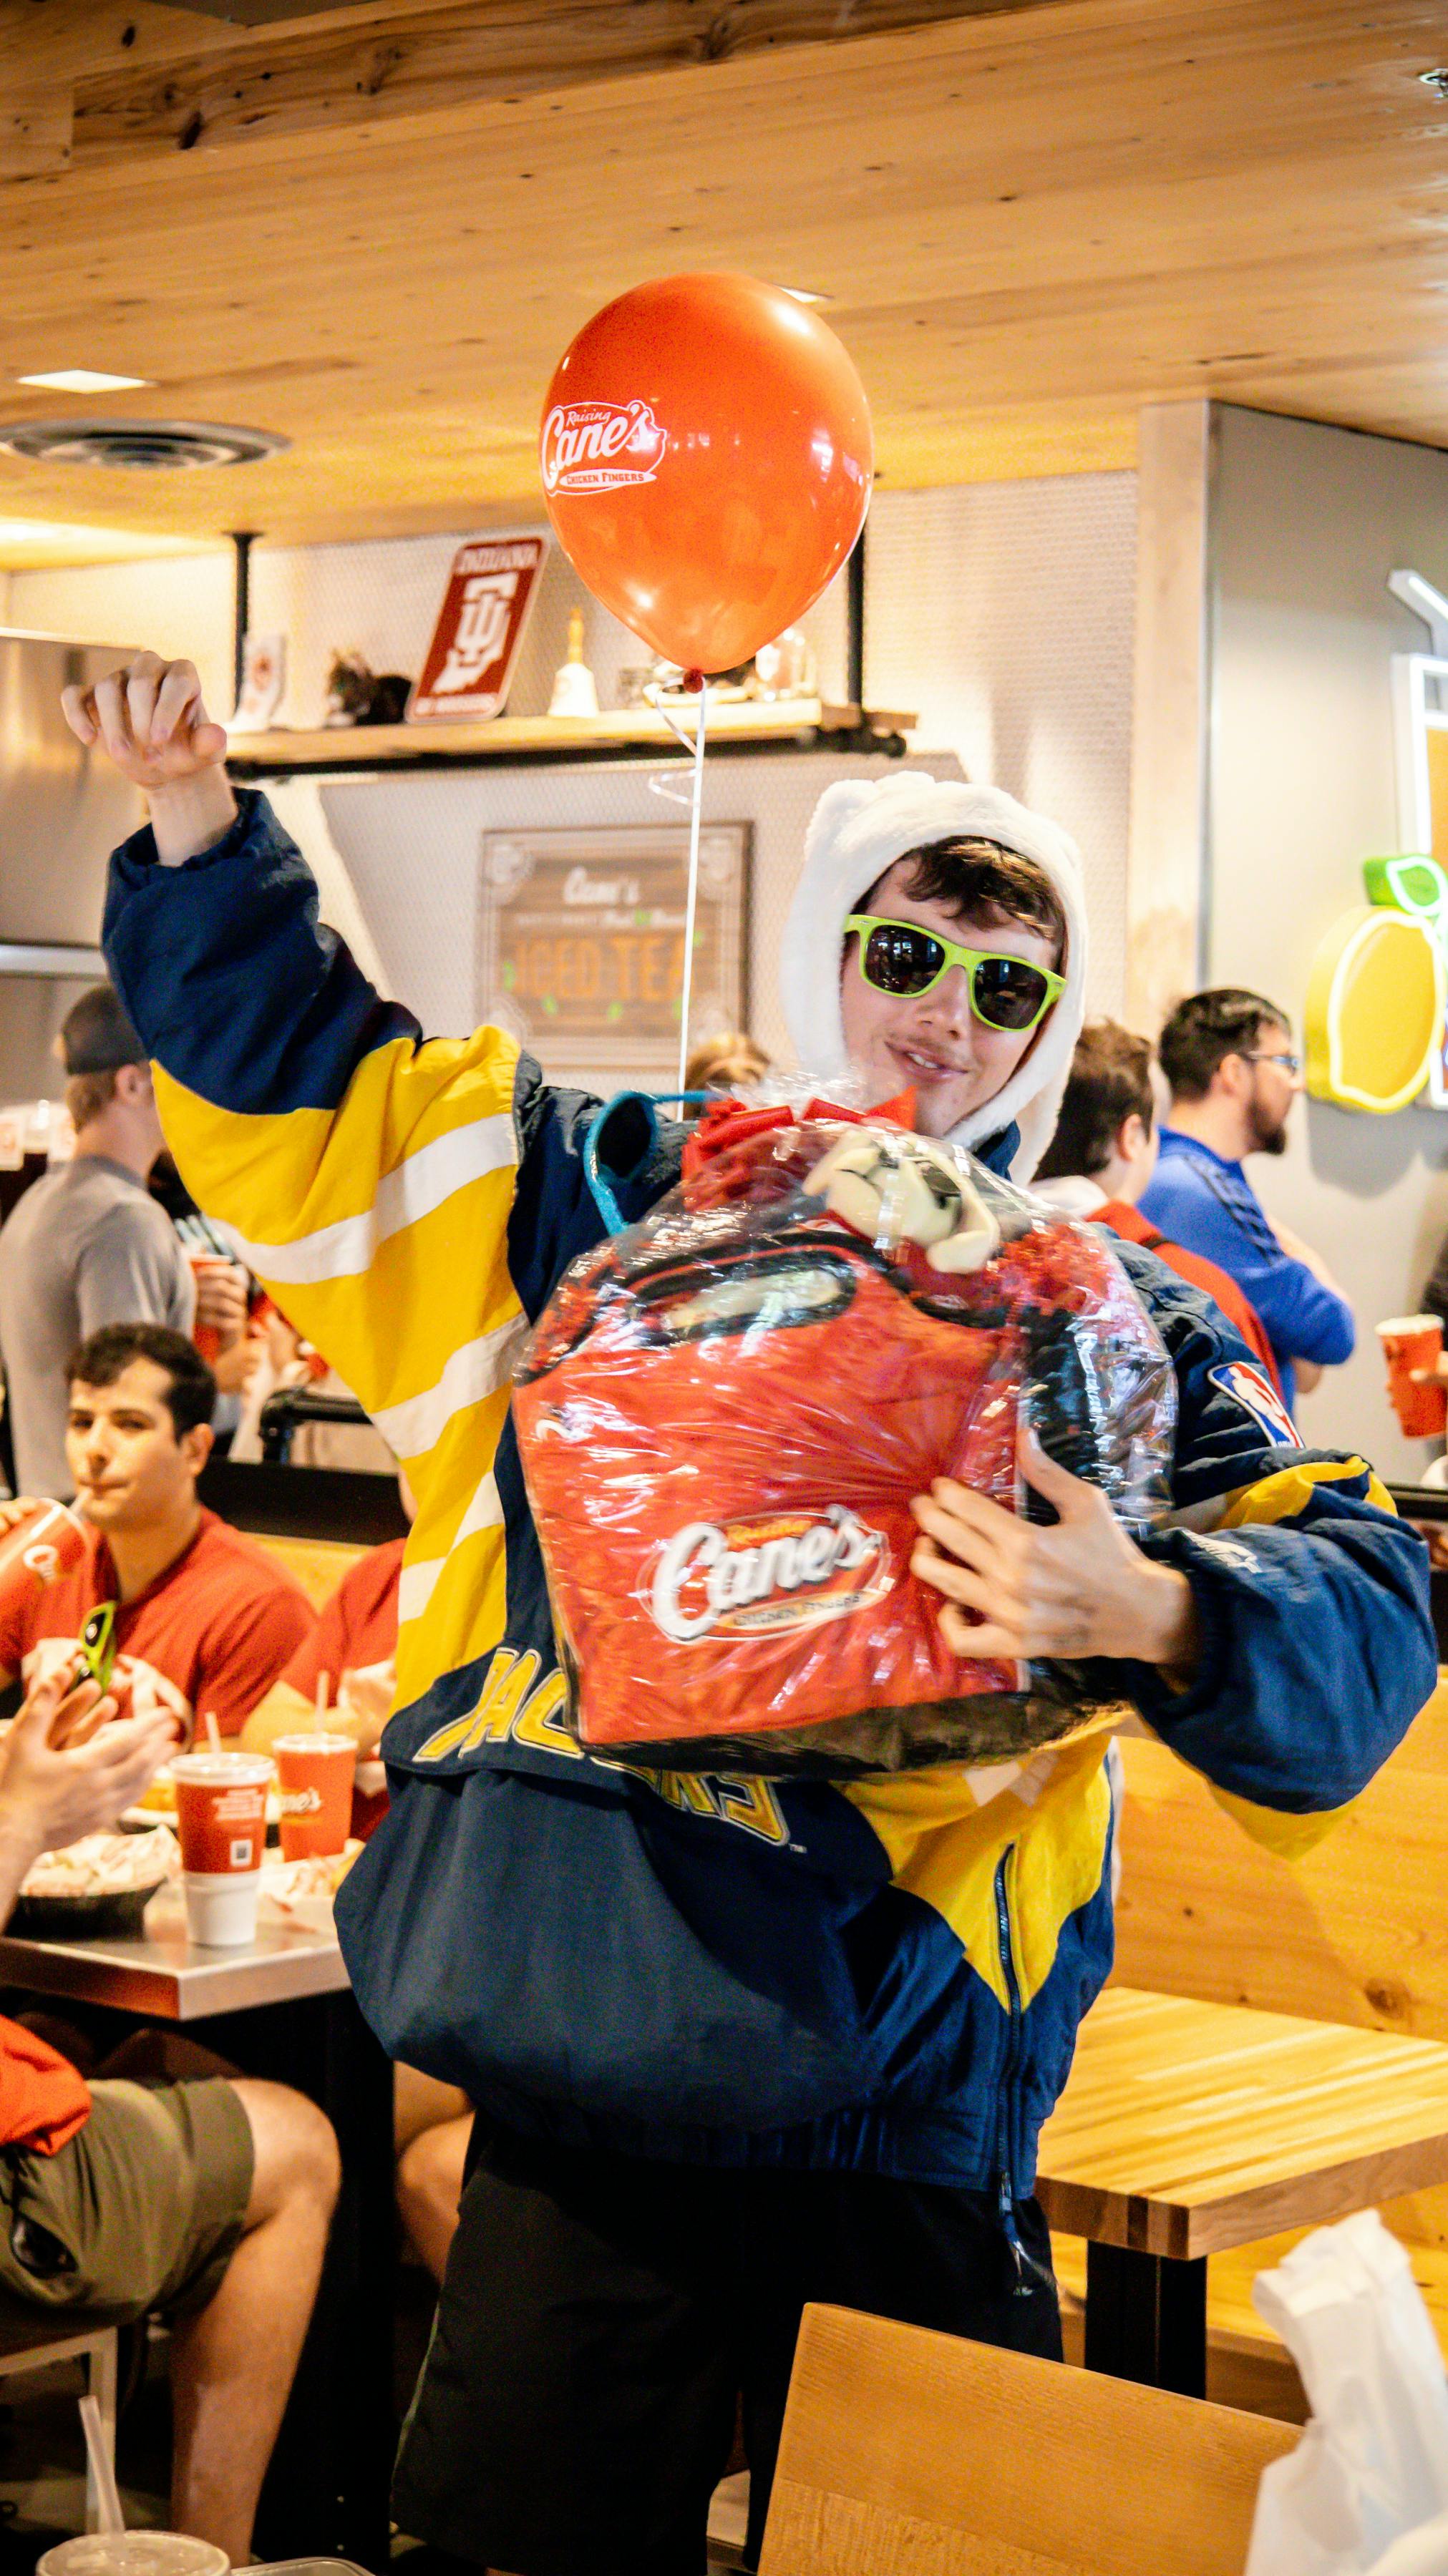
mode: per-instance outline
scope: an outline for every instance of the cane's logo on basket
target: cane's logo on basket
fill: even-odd
[[[555,405],[544,421],[541,443],[541,474],[547,493],[599,492],[655,479],[667,445],[667,434],[647,402],[636,398],[625,405],[600,402]]]
[[[655,1622],[667,1638],[684,1644],[719,1634],[753,1634],[814,1625],[846,1616],[881,1599],[892,1586],[890,1551],[884,1534],[865,1523],[848,1506],[833,1504],[817,1519],[804,1514],[775,1514],[724,1524],[692,1521],[665,1544],[656,1561],[647,1598]]]

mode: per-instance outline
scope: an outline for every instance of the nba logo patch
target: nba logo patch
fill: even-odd
[[[1302,1447],[1300,1437],[1269,1378],[1259,1366],[1248,1362],[1234,1362],[1218,1366],[1207,1372],[1210,1382],[1249,1413],[1271,1443],[1296,1448]]]

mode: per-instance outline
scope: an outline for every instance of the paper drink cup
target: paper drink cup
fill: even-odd
[[[86,1525],[70,1505],[47,1501],[0,1537],[0,1615],[9,1613],[79,1562],[86,1548]]]
[[[172,1762],[188,1921],[193,1940],[204,1946],[242,1946],[253,1939],[265,1838],[266,1795],[273,1767],[267,1755],[205,1750],[176,1756]]]
[[[343,1852],[350,1828],[357,1748],[351,1737],[318,1729],[277,1737],[272,1741],[279,1782],[278,1802],[281,1848],[284,1860]]]
[[[1376,1326],[1388,1367],[1388,1393],[1403,1433],[1413,1437],[1442,1436],[1448,1424],[1448,1390],[1438,1383],[1414,1384],[1414,1371],[1435,1367],[1442,1353],[1443,1329],[1440,1317],[1429,1313],[1391,1319]]]

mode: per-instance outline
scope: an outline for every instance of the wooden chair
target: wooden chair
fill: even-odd
[[[1127,1734],[1120,1739],[1125,1779],[1115,1977],[1124,1985],[1448,2042],[1448,1682],[1445,1678],[1399,1748],[1360,1801],[1310,1853],[1289,1862],[1256,1845],[1214,1799],[1205,1782],[1152,1738]],[[1295,2369],[1250,2305],[1251,2281],[1298,2240],[1287,2236],[1212,2259],[1209,2266],[1210,2394],[1303,2421],[1305,2403]],[[1448,2358],[1448,2187],[1385,2204],[1384,2219],[1404,2243]],[[1057,2268],[1065,2294],[1068,2353],[1080,2332],[1069,2308],[1084,2284],[1085,2250],[1075,2239],[1058,2239]]]
[[[1262,2418],[834,2307],[803,2312],[759,2576],[1242,2576],[1260,2473],[1295,2446],[1296,2434]]]
[[[258,1535],[257,1543],[274,1556],[301,1585],[315,1609],[322,1609],[352,1566],[367,1552],[363,1548],[332,1540],[295,1538],[268,1534]]]

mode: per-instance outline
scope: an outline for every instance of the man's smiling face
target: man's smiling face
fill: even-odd
[[[945,1137],[967,1116],[996,1097],[1038,1039],[1051,1014],[1034,1031],[996,1031],[974,1016],[965,969],[953,964],[929,994],[903,999],[877,991],[860,973],[858,936],[850,935],[842,962],[841,1003],[845,1044],[852,1064],[881,1100],[912,1087],[916,1098],[916,1126],[923,1135]],[[915,874],[915,861],[907,857],[888,869],[859,906],[875,917],[916,923],[941,939],[1022,959],[1050,970],[1058,965],[1057,943],[1048,931],[1019,920],[969,917],[939,902],[916,900],[906,889]]]

